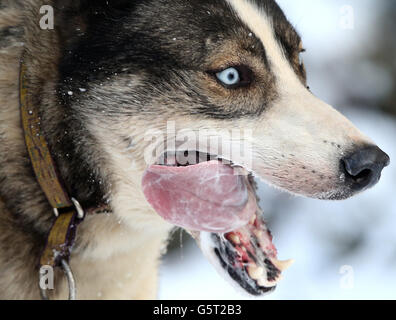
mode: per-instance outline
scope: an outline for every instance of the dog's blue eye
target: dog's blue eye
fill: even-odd
[[[220,72],[216,73],[217,78],[223,83],[228,86],[232,86],[238,84],[240,81],[240,75],[237,69],[236,69],[232,67],[229,68],[224,70]]]

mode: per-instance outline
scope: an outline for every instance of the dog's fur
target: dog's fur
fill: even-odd
[[[67,189],[86,208],[98,206],[105,201],[110,203],[113,213],[108,215],[89,216],[81,225],[71,263],[77,279],[78,299],[139,299],[156,298],[157,267],[172,226],[161,220],[145,201],[140,183],[146,165],[144,154],[149,143],[143,139],[148,128],[166,131],[167,120],[175,120],[178,129],[188,128],[192,129],[253,128],[252,151],[254,155],[252,170],[270,183],[290,192],[323,199],[340,199],[353,195],[340,173],[339,159],[355,147],[371,143],[342,116],[312,95],[306,88],[305,70],[299,59],[302,42],[273,0],[123,0],[51,0],[0,0],[0,299],[39,299],[37,262],[53,219],[52,211],[34,176],[27,154],[20,119],[18,77],[22,55],[28,71],[33,102],[40,107],[42,128]],[[229,90],[220,85],[208,71],[220,70],[230,64],[249,65],[255,72],[255,81],[247,88]],[[55,8],[55,30],[40,30],[40,6],[48,4]],[[56,298],[66,298],[66,283],[62,277],[57,277]]]

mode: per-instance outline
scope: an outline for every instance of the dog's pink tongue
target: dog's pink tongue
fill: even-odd
[[[233,168],[218,161],[211,161],[185,167],[160,166],[154,165],[149,167],[144,174],[142,183],[145,196],[147,200],[161,217],[170,223],[189,230],[222,233],[230,232],[248,224],[256,211],[256,200],[246,176],[236,175]]]

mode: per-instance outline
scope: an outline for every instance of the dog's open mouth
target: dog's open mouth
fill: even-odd
[[[156,211],[160,215],[167,221],[185,229],[193,236],[205,255],[221,274],[248,293],[257,296],[273,291],[280,280],[282,271],[290,265],[292,261],[278,261],[276,249],[272,242],[272,237],[270,232],[267,228],[261,211],[259,207],[253,177],[243,168],[205,154],[196,152],[188,154],[170,153],[163,156],[156,165],[150,166],[146,171],[143,178],[143,190],[148,201]]]

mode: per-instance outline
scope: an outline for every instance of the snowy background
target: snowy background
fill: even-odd
[[[265,212],[281,259],[295,258],[296,262],[284,275],[284,280],[280,283],[276,292],[264,299],[396,299],[396,89],[396,38],[394,34],[396,27],[396,1],[352,0],[278,0],[281,6],[303,37],[307,51],[304,55],[311,89],[317,95],[346,114],[358,127],[375,141],[394,161],[384,172],[382,181],[373,189],[355,198],[342,202],[326,202],[292,197],[274,190],[264,185],[260,186],[261,205]],[[245,299],[220,277],[202,255],[193,241],[178,230],[160,269],[160,299]]]

